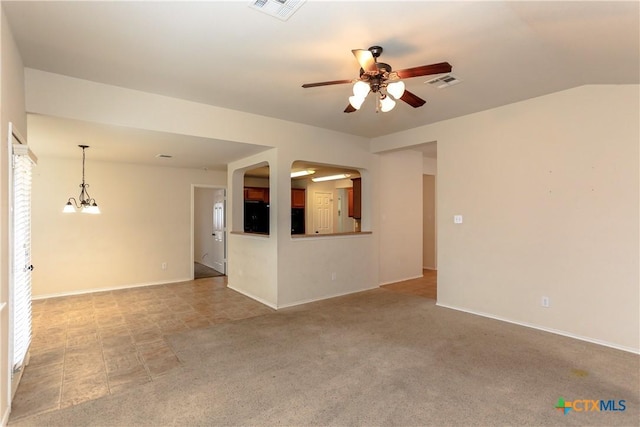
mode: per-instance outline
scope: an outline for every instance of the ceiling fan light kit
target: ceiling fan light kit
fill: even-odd
[[[355,49],[351,51],[361,67],[359,78],[354,80],[338,80],[306,84],[301,85],[305,88],[339,84],[353,83],[353,96],[349,96],[349,103],[343,112],[348,113],[359,110],[370,92],[376,93],[376,111],[388,112],[394,108],[397,100],[401,100],[416,108],[424,105],[426,101],[406,90],[406,85],[401,79],[430,75],[448,73],[452,70],[451,64],[445,62],[422,66],[396,71],[388,64],[376,61],[383,51],[381,46],[373,46],[368,49]]]

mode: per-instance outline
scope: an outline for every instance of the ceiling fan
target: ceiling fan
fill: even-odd
[[[377,96],[376,111],[389,112],[395,107],[395,100],[400,99],[415,108],[422,106],[426,101],[405,89],[405,85],[402,79],[450,72],[453,68],[448,62],[444,62],[393,71],[389,64],[377,62],[377,58],[382,54],[383,48],[379,46],[373,46],[366,49],[356,49],[351,50],[361,67],[359,79],[329,81],[303,84],[302,88],[307,88],[339,84],[354,83],[353,90],[353,96],[349,97],[349,103],[343,112],[348,113],[354,112],[360,108],[369,92],[373,92]]]

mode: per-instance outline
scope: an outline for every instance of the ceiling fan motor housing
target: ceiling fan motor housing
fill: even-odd
[[[392,68],[389,64],[376,62],[377,72],[367,72],[363,70],[365,69],[360,68],[360,79],[365,82],[369,83],[372,92],[378,92],[382,88],[386,86],[386,83],[389,79]]]
[[[382,53],[383,52],[383,48],[379,46],[372,46],[367,49],[372,53],[372,54],[374,58],[378,58]]]

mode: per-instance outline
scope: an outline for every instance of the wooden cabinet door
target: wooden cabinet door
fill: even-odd
[[[353,188],[349,188],[347,189],[348,207],[348,217],[353,217],[354,212],[353,205]]]
[[[305,206],[305,189],[291,189],[291,204],[292,208],[304,208]]]
[[[244,188],[245,196],[245,200],[258,201],[269,202],[269,188],[246,187]]]
[[[361,178],[352,178],[353,184],[353,217],[356,219],[361,219]]]

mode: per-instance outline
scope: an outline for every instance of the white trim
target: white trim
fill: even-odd
[[[7,304],[8,303],[1,303],[0,306],[0,313],[2,312]]]
[[[427,267],[423,266],[423,268],[422,266],[423,270],[437,271],[437,268],[435,267]]]
[[[141,287],[162,285],[169,284],[192,281],[194,279],[185,278],[168,281],[163,281],[143,283],[127,285],[117,287],[95,288],[91,289],[67,292],[58,293],[54,294],[47,294],[43,295],[33,296],[32,300],[38,300],[59,297],[68,296],[79,295],[91,293],[122,290]]]
[[[37,157],[31,150],[27,145],[21,142],[22,143],[12,143],[12,150],[14,155],[18,155],[27,156],[31,162],[35,165],[37,165]],[[13,136],[15,137],[15,132]]]
[[[237,288],[231,285],[227,284],[227,287],[245,296],[250,298],[271,308],[275,310],[279,309],[278,308],[277,306],[261,298],[246,292],[246,291]]]
[[[597,339],[586,337],[563,331],[523,322],[516,321],[498,316],[463,308],[448,305],[437,302],[436,305],[441,307],[464,312],[471,314],[493,319],[521,326],[539,330],[579,340],[624,351],[636,354],[640,354],[640,349],[633,348]]]
[[[4,414],[3,413],[2,419],[0,422],[0,426],[6,426],[8,423],[8,421],[10,413],[10,407],[7,407],[7,409]]]
[[[382,286],[390,284],[402,282],[421,278],[425,277],[421,274],[422,275],[408,277],[406,278],[399,279],[395,279],[391,281],[383,282],[385,283],[380,283],[379,286]]]
[[[278,309],[281,309],[315,302],[324,300],[343,296],[372,290],[380,288],[378,286],[374,286],[374,287],[345,292],[327,295],[315,298],[307,299],[281,305],[278,305]]]

